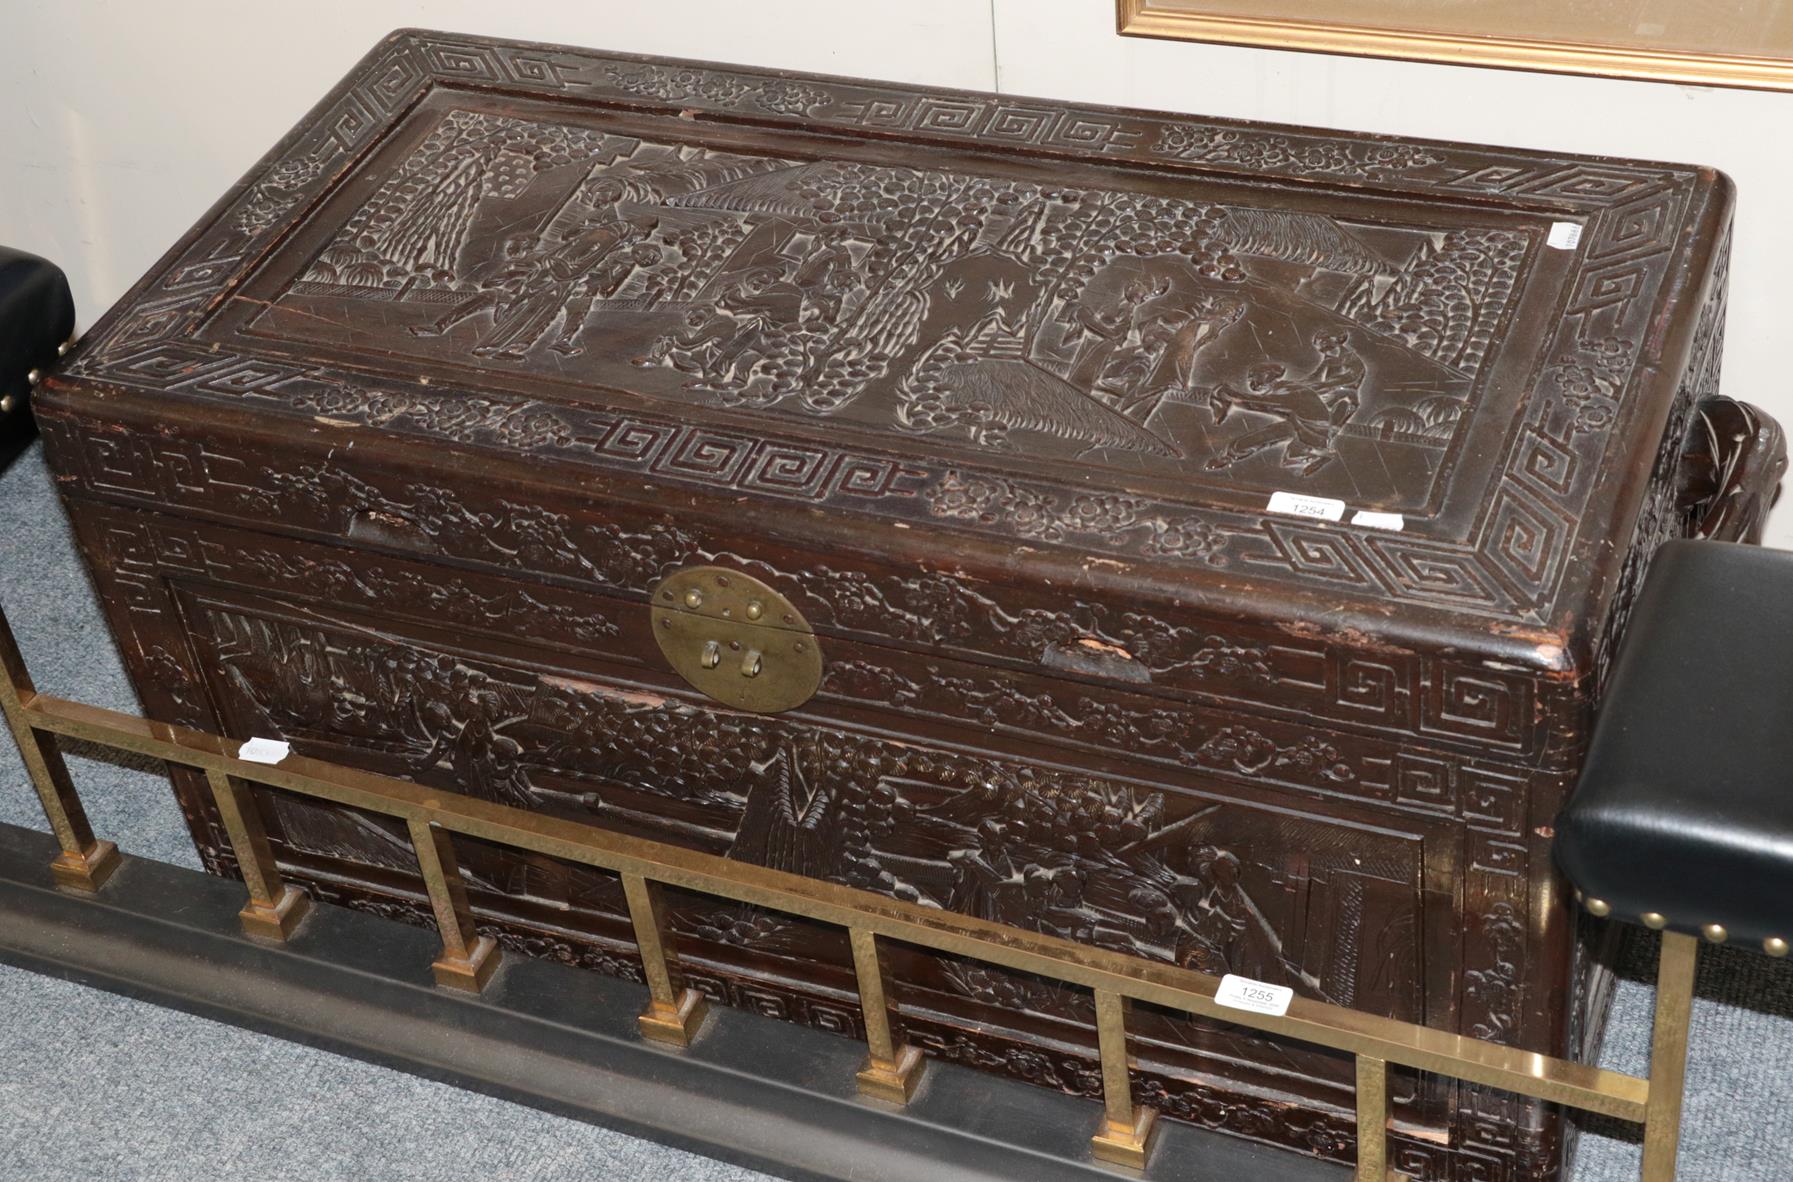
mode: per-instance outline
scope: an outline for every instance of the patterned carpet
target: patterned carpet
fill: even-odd
[[[746,1182],[762,1175],[537,1111],[116,996],[0,966],[0,1175],[7,1179],[325,1179],[520,1182],[601,1178]],[[1730,949],[1707,951],[1699,978],[1680,1177],[1688,1182],[1780,1182],[1793,1169],[1793,965]],[[0,595],[41,689],[133,712],[136,706],[78,563],[36,448],[0,476],[0,502],[9,509],[10,529],[0,544]],[[197,867],[184,827],[158,772],[72,750],[70,763],[98,833],[141,856]],[[1628,945],[1603,1066],[1641,1073],[1647,1057],[1654,947],[1642,933]],[[1594,1122],[1581,1140],[1575,1182],[1622,1182],[1637,1178],[1638,1144],[1634,1129]],[[46,828],[12,746],[0,743],[0,822]]]

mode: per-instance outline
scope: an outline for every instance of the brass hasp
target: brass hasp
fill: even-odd
[[[651,592],[652,627],[658,645],[673,669],[695,688],[724,705],[759,713],[773,713],[798,707],[815,695],[822,676],[822,656],[814,634],[804,616],[783,594],[757,578],[736,570],[706,566],[677,570]]]

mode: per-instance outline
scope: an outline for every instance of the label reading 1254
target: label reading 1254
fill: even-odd
[[[1286,1015],[1294,995],[1292,988],[1269,984],[1230,974],[1223,977],[1215,997],[1216,1002],[1226,1007],[1279,1017]]]
[[[1344,501],[1283,491],[1279,491],[1272,494],[1266,507],[1268,512],[1304,517],[1337,523],[1342,517],[1346,507]]]

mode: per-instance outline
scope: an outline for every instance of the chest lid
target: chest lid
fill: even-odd
[[[405,32],[386,41],[89,335],[48,392],[52,408],[103,396],[112,412],[366,441],[371,434],[443,466],[521,461],[531,482],[793,530],[875,558],[1116,595],[1211,616],[1308,621],[1402,645],[1489,653],[1558,669],[1579,663],[1611,596],[1691,356],[1715,359],[1728,184],[1711,171],[1099,109]]]

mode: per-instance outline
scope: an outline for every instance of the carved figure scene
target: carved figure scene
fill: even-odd
[[[449,112],[257,319],[262,331],[568,379],[570,398],[584,385],[629,389],[675,402],[777,412],[1015,457],[1096,464],[1170,478],[1203,472],[1248,485],[1303,488],[1396,506],[1425,498],[1514,296],[1530,240],[1523,231],[1465,225],[1442,229],[1012,178],[827,159],[781,159],[467,111]]]
[[[306,753],[339,758],[499,802],[554,813],[1152,959],[1288,985],[1305,996],[1412,1017],[1424,1010],[1416,966],[1417,852],[1398,839],[1375,840],[1311,820],[766,718],[698,710],[681,703],[437,654],[410,644],[235,610],[210,609],[207,635],[233,725],[242,732],[285,736]],[[402,831],[352,813],[302,808],[282,812],[284,839],[320,853],[368,858],[405,869],[409,854]],[[570,905],[608,900],[603,877],[564,867],[555,875],[499,847],[470,846],[462,856],[469,880]],[[744,939],[760,952],[809,956],[809,935],[778,917],[721,921],[705,912],[680,921],[725,942]],[[994,1003],[1006,998],[1060,1017],[1080,1016],[1077,1000],[1060,998],[1057,1014],[1017,978],[992,972],[939,974],[932,987]]]

